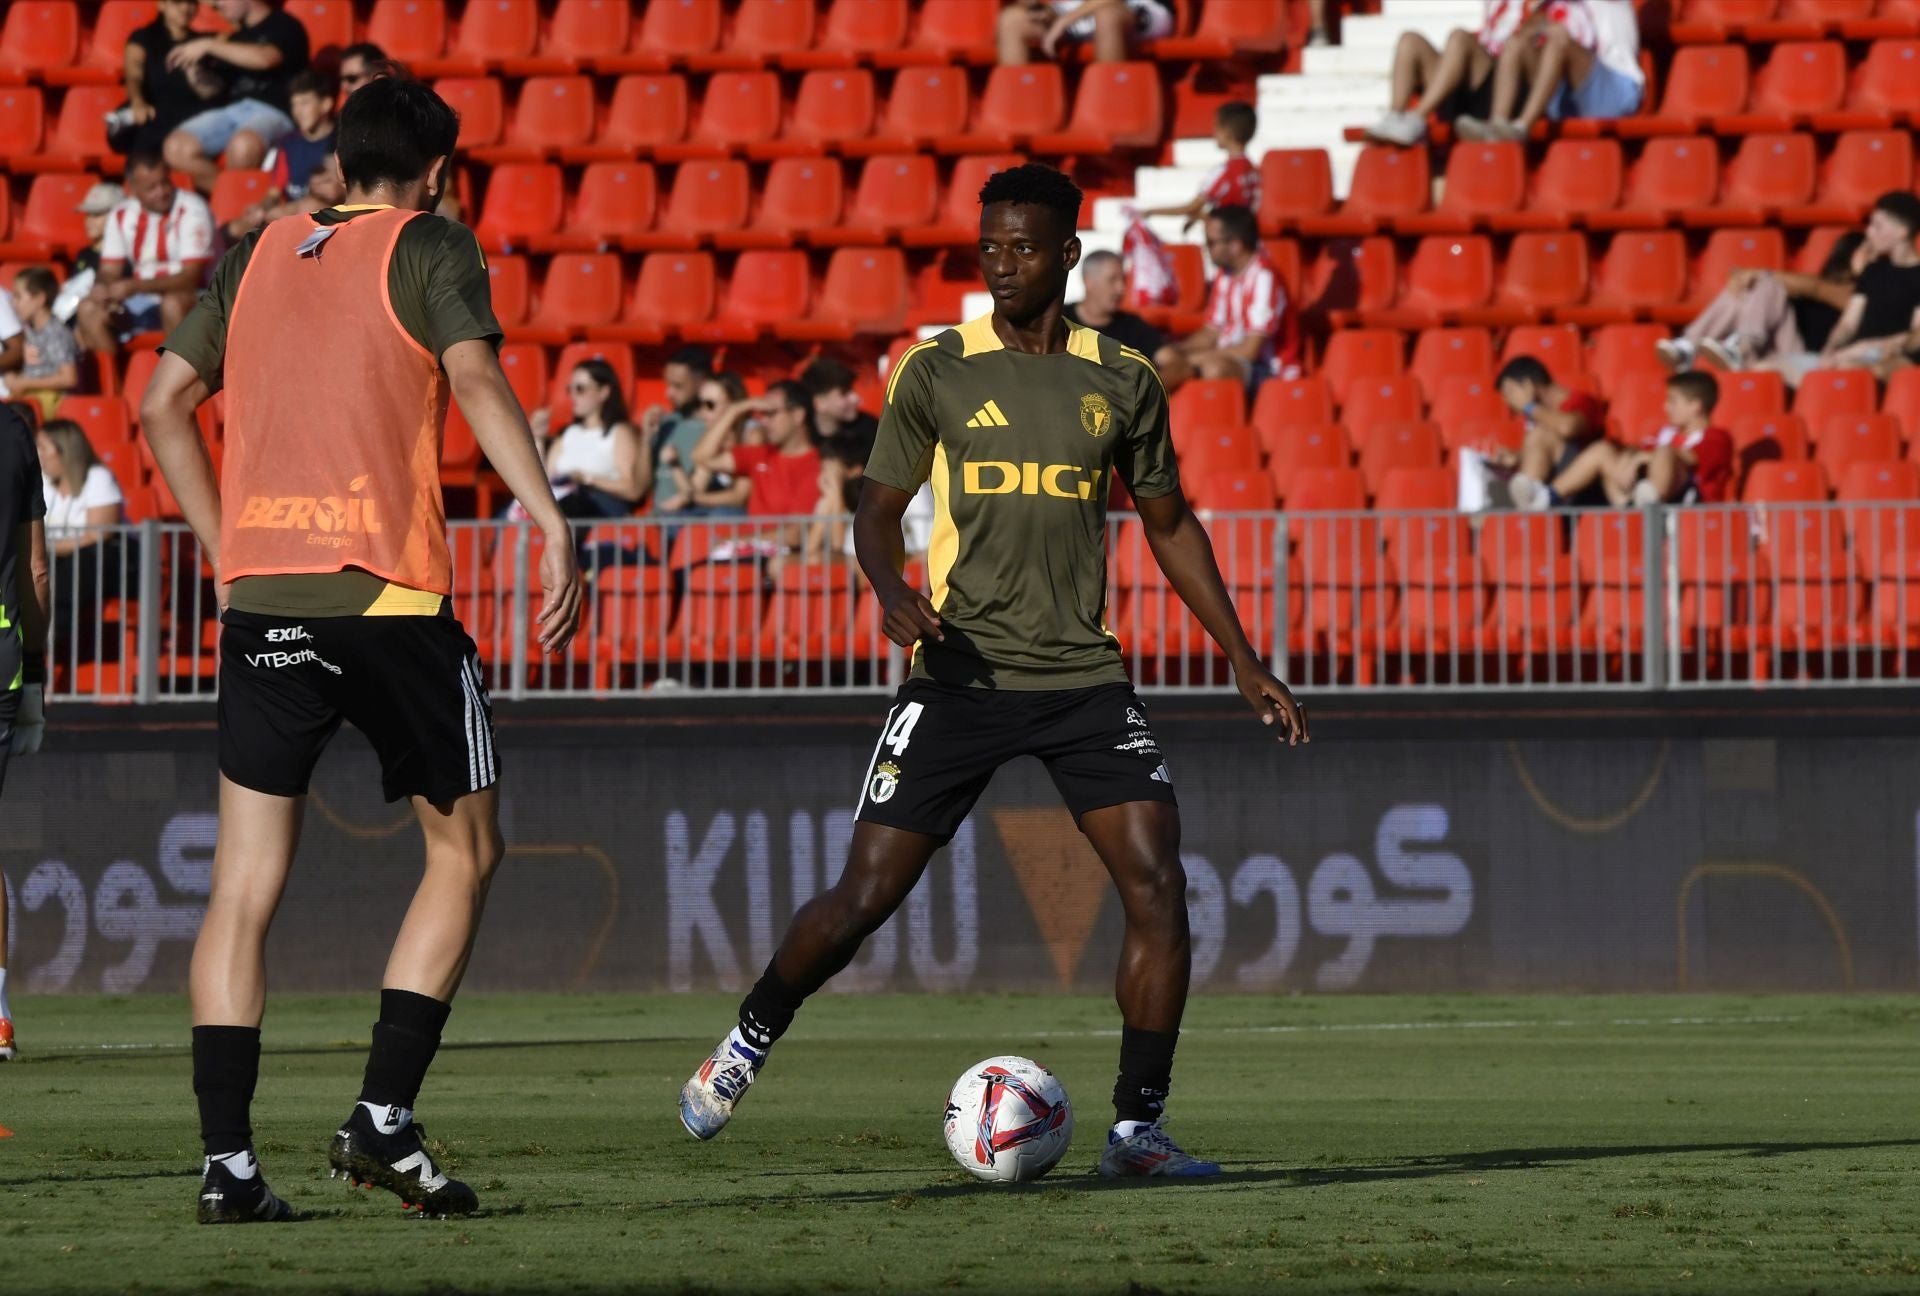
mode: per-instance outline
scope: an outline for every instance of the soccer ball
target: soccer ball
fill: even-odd
[[[1072,1139],[1073,1115],[1068,1096],[1057,1078],[1043,1066],[1025,1057],[1006,1055],[988,1058],[967,1069],[953,1085],[945,1110],[944,1131],[947,1146],[957,1162],[976,1178],[991,1182],[1027,1182],[1041,1178],[1062,1159]]]

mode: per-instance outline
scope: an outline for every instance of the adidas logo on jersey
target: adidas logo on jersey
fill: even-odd
[[[1000,427],[1010,427],[1009,422],[994,400],[989,399],[965,425],[969,428]]]

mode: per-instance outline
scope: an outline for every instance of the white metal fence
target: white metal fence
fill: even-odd
[[[1520,513],[1248,513],[1205,516],[1225,582],[1256,650],[1285,680],[1317,692],[1881,685],[1920,677],[1920,501]],[[826,533],[819,519],[624,520],[576,527],[588,592],[580,632],[564,656],[544,656],[537,646],[541,536],[523,523],[453,523],[454,611],[477,641],[497,697],[647,697],[670,693],[885,692],[903,679],[906,656],[880,633],[880,609],[849,554],[807,550]],[[204,700],[216,695],[219,626],[213,578],[190,531],[178,523],[108,529],[104,541],[56,560],[51,691],[69,699],[110,702]],[[1161,574],[1137,517],[1117,514],[1110,522],[1108,621],[1141,688],[1165,693],[1231,688],[1227,662]]]

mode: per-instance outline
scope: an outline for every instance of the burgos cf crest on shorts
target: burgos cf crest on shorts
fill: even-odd
[[[874,803],[882,803],[891,799],[897,788],[901,772],[898,766],[892,762],[882,762],[876,766],[867,790],[868,799]]]
[[[1083,395],[1080,404],[1080,420],[1084,430],[1095,438],[1103,437],[1113,423],[1110,405],[1104,396],[1096,392]]]

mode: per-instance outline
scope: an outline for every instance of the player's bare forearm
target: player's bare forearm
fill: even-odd
[[[864,480],[854,522],[855,555],[884,612],[882,631],[895,643],[907,648],[923,637],[944,641],[939,614],[927,598],[902,579],[905,552],[900,522],[911,499],[911,494],[868,477]]]
[[[1169,583],[1227,655],[1240,692],[1266,725],[1277,727],[1279,737],[1291,746],[1309,739],[1304,711],[1282,681],[1266,669],[1248,640],[1219,571],[1209,536],[1178,490],[1163,496],[1135,500],[1148,543]]]
[[[219,559],[221,503],[211,458],[194,419],[195,411],[211,394],[206,383],[189,363],[172,352],[163,352],[151,377],[141,407],[142,425],[156,463],[209,561],[217,566]]]

